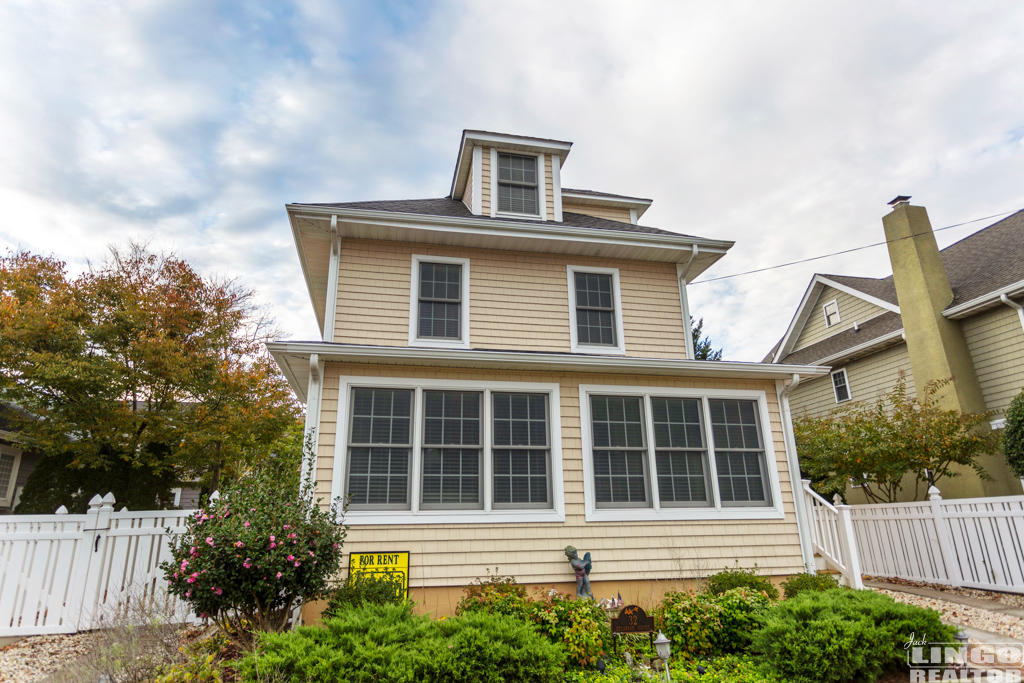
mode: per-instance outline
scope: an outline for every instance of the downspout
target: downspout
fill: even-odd
[[[1016,309],[1021,325],[1023,331],[1024,329],[1024,306],[1012,300],[1004,293],[1000,295],[1000,301],[1004,304],[1012,308]]]
[[[303,440],[303,450],[301,480],[303,491],[313,482],[311,478],[315,479],[315,467],[317,456],[321,400],[322,396],[322,383],[323,369],[318,354],[312,353],[309,359],[309,374]]]
[[[695,355],[695,350],[688,301],[688,296],[686,287],[688,274],[691,265],[699,252],[699,246],[693,243],[690,257],[685,264],[676,263],[678,285],[679,289],[682,319],[684,331],[684,342],[686,358],[693,361]]]
[[[776,382],[781,414],[784,440],[794,505],[802,556],[806,572],[810,574],[816,573],[816,566],[810,536],[798,459],[797,454],[789,400],[790,393],[800,384],[801,380],[799,373],[794,373],[792,380],[788,385],[783,386],[781,379]]]
[[[331,216],[330,235],[329,267],[326,293],[323,332],[323,342],[334,342],[335,322],[337,307],[340,252],[341,241],[338,225],[338,218],[336,214]]]

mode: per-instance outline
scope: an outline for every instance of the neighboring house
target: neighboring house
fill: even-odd
[[[411,552],[410,583],[416,603],[435,614],[451,613],[465,586],[496,568],[526,584],[569,587],[573,575],[562,550],[569,544],[592,553],[594,594],[649,601],[669,587],[739,564],[780,578],[814,565],[809,546],[802,546],[792,494],[797,472],[783,394],[792,376],[822,376],[826,368],[693,360],[686,284],[722,257],[733,242],[684,235],[638,224],[652,200],[562,187],[561,172],[572,143],[479,131],[463,131],[449,197],[286,206],[322,341],[280,341],[267,345],[308,410],[307,428],[316,435],[316,491],[325,498],[347,497],[348,552]]]
[[[26,453],[19,445],[16,433],[12,429],[10,412],[14,410],[11,406],[0,404],[0,514],[10,514],[18,504],[21,492],[28,478],[38,461],[39,456],[30,452]]]
[[[904,377],[911,395],[932,381],[952,377],[952,383],[939,394],[943,405],[965,412],[993,412],[992,428],[1003,428],[1003,412],[1024,386],[1024,211],[1020,211],[939,251],[925,208],[910,205],[902,196],[883,220],[893,274],[885,279],[817,274],[812,279],[783,338],[764,360],[782,364],[831,365],[830,376],[802,381],[792,392],[792,414],[822,416],[850,402],[874,401]],[[1022,482],[1012,475],[1001,455],[995,454],[981,462],[992,479],[984,481],[969,471],[941,485],[944,497],[1020,494]]]

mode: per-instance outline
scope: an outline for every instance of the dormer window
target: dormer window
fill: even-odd
[[[823,305],[823,311],[825,319],[826,327],[831,327],[841,321],[837,299],[833,300]]]
[[[538,203],[538,180],[537,157],[498,152],[499,173],[498,182],[498,211],[503,212],[535,215],[539,214]]]

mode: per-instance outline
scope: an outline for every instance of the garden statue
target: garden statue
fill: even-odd
[[[578,598],[584,598],[594,599],[590,586],[589,575],[592,565],[590,552],[585,553],[583,558],[580,559],[576,548],[570,545],[565,548],[564,552],[574,572],[576,579],[576,594]]]

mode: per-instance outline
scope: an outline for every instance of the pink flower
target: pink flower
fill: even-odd
[[[190,591],[186,591],[185,596],[187,598],[191,597],[192,592]]]
[[[282,528],[285,529],[291,528],[290,527],[290,525],[286,524],[284,524]]]
[[[244,522],[244,527],[248,528],[250,527],[250,523],[247,521]]]
[[[288,538],[292,538],[293,539],[297,537],[297,534],[294,532],[288,534]]]
[[[239,540],[234,543],[234,547],[239,548],[244,547],[244,543],[241,541]]]
[[[213,545],[214,547],[214,541],[212,537],[207,537],[205,540],[206,543],[212,547]]]
[[[243,567],[247,569],[252,567],[251,561],[251,558],[247,557],[243,563]]]
[[[276,541],[276,537],[274,535],[270,535],[269,538],[270,541],[272,542]]]
[[[299,561],[295,561],[294,564],[295,567],[299,567],[300,566],[300,562]]]
[[[313,551],[308,551],[309,556],[312,557],[315,555]]]
[[[180,569],[182,571],[184,571],[186,567],[187,567],[189,563],[188,563],[187,559],[183,559],[181,562]]]
[[[277,544],[275,543],[271,543],[270,546],[271,549],[276,548]]]
[[[277,579],[281,578],[282,574],[281,572],[277,572],[276,577]]]
[[[187,582],[190,583],[190,584],[195,582],[196,580],[197,579],[193,576],[191,576],[187,578]]]
[[[289,554],[286,559],[289,561],[294,561],[295,559],[294,555]]]
[[[217,595],[222,595],[223,591],[220,587],[215,587],[210,589]]]
[[[256,508],[251,508],[250,510],[251,512],[255,512],[256,510]]]

